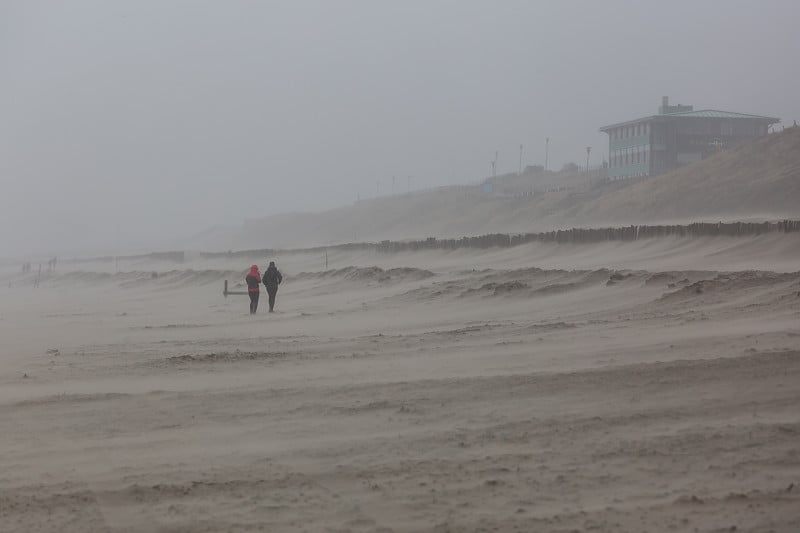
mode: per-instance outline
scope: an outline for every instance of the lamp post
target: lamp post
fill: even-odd
[[[519,162],[519,175],[523,174],[522,173],[522,166],[523,150],[523,146],[524,145],[520,144],[519,149],[520,149]]]
[[[589,161],[591,149],[591,146],[587,146],[586,149],[587,156],[586,163],[586,170],[588,174],[589,172]]]
[[[545,163],[545,171],[549,170],[548,164],[549,148],[549,143],[550,139],[548,136],[546,139],[546,144]]]

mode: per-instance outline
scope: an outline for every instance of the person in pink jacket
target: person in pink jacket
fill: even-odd
[[[248,287],[248,294],[250,298],[250,314],[256,314],[259,300],[260,292],[261,277],[257,265],[252,265],[245,279]]]

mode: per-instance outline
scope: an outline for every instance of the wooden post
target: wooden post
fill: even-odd
[[[230,295],[247,295],[250,294],[246,291],[239,291],[229,290],[228,287],[228,280],[224,280],[224,283],[223,296],[226,297]]]

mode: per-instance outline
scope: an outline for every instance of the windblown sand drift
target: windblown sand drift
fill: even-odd
[[[354,250],[333,252],[328,259],[338,266],[324,271],[318,252],[296,252],[279,258],[287,277],[278,297],[278,314],[249,316],[244,297],[221,297],[222,280],[239,283],[250,260],[214,258],[184,262],[185,270],[158,269],[168,263],[135,261],[139,272],[107,273],[107,262],[77,264],[83,271],[51,274],[33,291],[30,276],[5,273],[0,304],[0,436],[0,523],[3,531],[613,531],[788,532],[800,529],[799,389],[800,371],[800,279],[797,234],[741,238],[685,239],[672,237],[642,241],[572,245],[533,243],[512,248],[431,250],[396,254]]]

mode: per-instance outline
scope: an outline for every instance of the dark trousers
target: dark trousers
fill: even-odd
[[[266,287],[269,299],[269,311],[272,312],[274,308],[276,296],[278,290],[278,286],[268,286]]]
[[[260,291],[256,291],[254,292],[249,292],[250,302],[250,313],[255,314],[257,310],[259,299]]]

